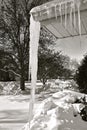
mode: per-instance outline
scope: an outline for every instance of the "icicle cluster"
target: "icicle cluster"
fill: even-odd
[[[65,18],[64,22],[65,20],[65,29],[67,26],[67,24],[68,14],[67,12],[69,7],[70,10],[70,18],[71,27],[72,29],[72,25],[73,23],[75,29],[76,27],[76,13],[75,15],[76,11],[77,8],[78,16],[78,23],[79,33],[81,36],[81,25],[80,10],[81,0],[64,0],[66,1],[62,0],[61,1],[57,3],[54,5],[55,16],[56,20],[59,13],[61,21],[61,25],[63,20],[63,15],[66,15],[64,16]],[[48,8],[48,6],[45,13],[47,14],[48,18],[50,18],[50,12],[51,14],[50,9],[52,7]]]
[[[61,3],[58,4],[59,8],[58,9],[59,9],[60,18],[61,18],[61,24],[62,24],[63,18],[62,18],[63,16],[62,15],[63,15],[63,13],[64,13],[65,16],[65,29],[67,27],[67,19],[68,19],[68,14],[67,13],[68,8],[70,8],[70,23],[71,23],[71,28],[72,28],[72,24],[74,24],[74,28],[76,28],[76,14],[75,14],[76,12],[75,12],[76,11],[76,7],[78,11],[78,28],[79,28],[79,33],[81,35],[81,18],[80,18],[80,4],[81,4],[81,1],[80,0],[66,0],[66,1],[62,1]],[[55,11],[56,13],[55,15],[57,19],[57,11]],[[62,11],[65,10],[65,12]],[[70,7],[67,6],[69,5]],[[65,8],[64,7],[65,7]],[[63,9],[64,8],[64,9]]]

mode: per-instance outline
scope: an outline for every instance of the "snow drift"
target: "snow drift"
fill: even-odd
[[[80,115],[79,114],[80,110],[85,106],[81,103],[75,103],[75,102],[77,98],[80,99],[82,97],[84,97],[84,94],[83,94],[76,92],[68,90],[63,90],[65,91],[58,92],[52,95],[52,97],[45,100],[44,100],[35,112],[34,115],[33,120],[32,120],[30,125],[30,129],[29,128],[29,124],[26,124],[26,127],[23,128],[23,130],[83,130],[87,130],[87,122],[83,121]]]

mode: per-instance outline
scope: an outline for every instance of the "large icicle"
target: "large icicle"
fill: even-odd
[[[49,19],[51,16],[51,8],[49,8],[47,6],[46,12]]]
[[[55,5],[54,9],[55,7],[55,17],[57,21],[57,5]]]
[[[76,17],[75,6],[75,2],[74,5],[74,9],[73,7],[74,13],[73,11],[74,15],[74,28],[76,28]]]
[[[81,22],[80,9],[80,1],[77,6],[78,10],[78,23],[79,29],[80,41],[80,49],[81,47]]]
[[[37,70],[38,66],[37,68],[38,64],[38,46],[40,31],[40,22],[38,22],[34,21],[32,14],[31,13],[30,24],[30,58],[29,62],[30,66],[29,64],[30,72],[28,73],[31,73],[31,96],[29,108],[29,125],[31,120],[32,120],[33,116],[34,101],[35,99],[35,92],[37,77]]]
[[[67,3],[65,3],[65,29],[67,25]]]
[[[62,24],[62,20],[63,22],[62,18],[63,20],[62,15],[62,4],[59,4],[59,11],[61,20],[61,24]]]
[[[70,14],[70,18],[71,30],[72,28],[72,12],[73,14],[72,9],[72,4],[71,2],[71,7]]]
[[[81,34],[81,22],[80,9],[80,1],[77,5],[78,11],[78,19],[79,31],[80,36]]]
[[[80,49],[81,47],[81,18],[80,11],[81,1],[80,0],[76,0],[76,4],[78,13],[78,25],[80,38]]]
[[[79,33],[81,37],[81,19],[80,12],[81,0],[74,0],[75,4],[77,8],[78,14],[78,23]]]

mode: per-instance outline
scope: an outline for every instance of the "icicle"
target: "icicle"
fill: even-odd
[[[51,16],[51,8],[48,8],[46,9],[47,11],[46,10],[48,18],[52,17]]]
[[[71,7],[70,14],[70,18],[71,30],[72,28],[72,12],[73,14],[72,9],[72,4],[71,2]]]
[[[47,13],[48,19],[50,14],[49,10],[48,8],[46,12],[47,12]]]
[[[79,24],[78,22],[79,29],[80,39],[80,51],[81,49],[81,42],[82,44],[81,39],[81,22],[80,9],[80,2],[77,7],[78,7],[78,20]]]
[[[81,35],[81,22],[80,9],[80,1],[77,5],[78,11],[78,19],[79,31],[80,37]]]
[[[76,16],[75,12],[76,14],[75,9],[75,2],[74,5],[74,9],[73,7],[74,13],[73,11],[74,15],[74,28],[76,28]]]
[[[61,25],[62,23],[62,5],[60,3],[59,8],[60,15],[61,21]]]
[[[67,21],[67,3],[65,3],[65,27],[66,29]]]
[[[57,5],[55,5],[54,9],[55,7],[55,17],[57,21]]]
[[[81,1],[80,0],[76,0],[76,3],[75,3],[77,7],[78,15],[78,25],[80,37],[80,49],[81,47],[81,41],[82,43],[81,38],[81,22],[80,9]]]
[[[40,28],[40,23],[35,21],[34,20],[32,15],[31,14],[30,23],[30,60],[29,61],[30,65],[29,66],[31,69],[29,73],[31,73],[31,96],[29,108],[29,125],[31,120],[32,120],[33,115],[33,111],[35,96],[35,92],[37,77],[37,69],[38,57],[37,59],[38,55],[38,44],[39,40]]]
[[[83,1],[79,0],[75,0],[75,4],[77,8],[78,14],[78,23],[79,33],[81,37],[81,21],[80,10],[81,2]]]

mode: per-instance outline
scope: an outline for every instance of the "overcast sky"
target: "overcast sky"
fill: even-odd
[[[87,36],[81,36],[81,39],[80,36],[78,36],[76,37],[68,38],[64,39],[60,39],[56,41],[56,50],[62,50],[63,53],[66,54],[72,58],[74,58],[80,61],[83,57],[83,56],[87,51]]]

